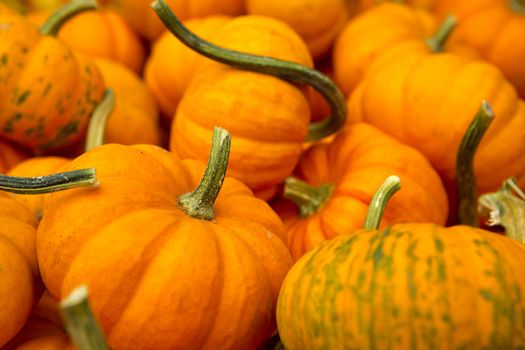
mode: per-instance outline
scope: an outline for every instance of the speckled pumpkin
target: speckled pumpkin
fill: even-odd
[[[83,136],[86,130],[90,114],[102,96],[104,87],[102,77],[93,62],[85,56],[79,54],[52,36],[42,35],[36,27],[25,18],[3,5],[0,5],[0,45],[0,135],[37,152],[71,144]]]
[[[525,330],[525,249],[522,244],[501,235],[468,226],[457,226],[445,228],[436,224],[395,224],[380,230],[366,230],[339,236],[326,242],[302,257],[288,273],[279,296],[277,318],[280,337],[287,350],[347,349],[522,349],[525,345],[525,340],[520,336]]]

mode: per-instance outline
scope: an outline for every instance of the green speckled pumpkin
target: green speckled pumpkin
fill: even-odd
[[[93,62],[86,57],[75,52],[51,35],[44,35],[57,28],[43,25],[41,32],[25,18],[4,5],[0,5],[0,135],[31,149],[36,152],[69,145],[85,134],[90,114],[103,95],[104,85],[102,78]]]
[[[319,246],[302,257],[292,268],[286,278],[279,297],[277,313],[279,332],[286,349],[331,349],[523,349],[525,345],[525,257],[524,245],[501,235],[466,226],[443,227],[432,224],[399,224],[380,230],[363,230],[356,233],[339,236]]]

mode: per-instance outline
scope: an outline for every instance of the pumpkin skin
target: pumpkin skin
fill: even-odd
[[[41,284],[39,277],[35,242],[36,236],[36,220],[32,215],[23,205],[8,197],[5,192],[0,192],[0,282],[0,325],[0,346],[2,346],[15,336],[18,331],[23,327],[30,314],[32,308],[40,296]]]
[[[318,58],[328,53],[337,35],[349,18],[350,13],[345,0],[327,0],[323,1],[309,0],[293,0],[289,1],[269,0],[246,0],[246,9],[248,14],[266,16],[278,19],[290,25],[304,40],[313,58]],[[318,15],[322,12],[322,16]]]
[[[0,173],[4,174],[10,169],[17,164],[30,157],[28,152],[16,146],[11,142],[1,139],[0,140]]]
[[[507,177],[516,176],[522,185],[525,180],[525,105],[517,96],[515,90],[496,67],[485,62],[472,60],[449,53],[428,54],[428,49],[423,45],[418,49],[413,45],[398,46],[380,56],[369,70],[366,77],[348,99],[349,122],[365,122],[376,126],[400,141],[421,151],[440,174],[447,187],[455,183],[455,165],[457,149],[467,128],[477,111],[482,100],[487,100],[492,106],[496,117],[479,145],[474,161],[474,169],[477,180],[478,194],[496,190]]]
[[[521,243],[491,232],[466,226],[442,227],[434,224],[397,224],[378,231],[363,231],[339,236],[326,242],[302,257],[288,273],[279,296],[277,315],[279,333],[286,349],[431,349],[518,349],[525,346],[523,338],[518,336],[525,330],[525,275],[522,270],[525,262],[525,249]]]
[[[0,82],[0,135],[36,152],[69,145],[82,137],[86,130],[89,117],[95,106],[102,97],[104,86],[99,72],[90,59],[74,51],[58,40],[50,36],[43,36],[27,19],[0,4],[0,22],[8,24],[0,28]],[[63,77],[58,82],[56,77]]]
[[[54,193],[47,197],[44,217],[39,225],[38,240],[38,256],[43,278],[51,294],[57,298],[63,297],[83,282],[89,285],[91,306],[105,333],[112,349],[170,349],[183,348],[190,344],[202,349],[254,349],[275,330],[274,312],[278,292],[283,279],[292,262],[285,243],[285,234],[282,222],[266,203],[254,197],[248,187],[228,176],[215,203],[215,222],[194,219],[186,215],[177,207],[177,196],[192,190],[200,180],[205,165],[195,160],[182,160],[160,148],[149,145],[126,146],[111,144],[94,148],[71,162],[67,169],[83,168],[88,165],[96,168],[100,186],[92,191],[68,190],[65,196]]]
[[[376,6],[356,17],[346,24],[337,38],[333,52],[333,67],[335,80],[343,92],[347,95],[353,90],[363,78],[368,68],[375,59],[393,46],[409,41],[418,41],[422,42],[434,34],[437,29],[436,19],[428,12],[401,4],[386,2]]]
[[[294,216],[289,216],[285,221],[288,227],[288,246],[295,260],[321,242],[337,235],[355,231],[363,226],[369,204],[376,190],[385,178],[392,174],[398,174],[403,184],[403,190],[394,196],[385,212],[382,226],[403,222],[430,222],[442,225],[446,222],[448,211],[448,204],[445,190],[439,176],[424,157],[417,151],[400,143],[377,129],[363,123],[358,123],[339,132],[331,143],[318,143],[307,150],[302,156],[296,170],[296,176],[314,187],[329,184],[333,186],[331,194],[317,212],[304,218],[299,218],[297,209]]]
[[[150,1],[138,0],[106,0],[107,6],[121,14],[130,23],[133,28],[145,38],[150,41],[156,40],[166,29],[155,13],[150,7]],[[242,14],[244,10],[244,1],[242,0],[177,0],[167,0],[166,2],[180,20],[186,20],[192,18],[205,17],[211,15],[223,15],[236,16]]]
[[[479,51],[483,58],[500,68],[505,76],[516,88],[520,97],[525,98],[525,67],[522,60],[525,55],[525,41],[522,36],[525,31],[525,3],[515,0],[504,1],[496,0],[474,0],[465,2],[444,0],[436,2],[434,11],[441,16],[452,13],[459,18],[458,27],[451,38],[451,42],[457,42],[468,45]],[[516,8],[512,9],[511,4],[515,4]]]
[[[214,125],[218,125],[228,130],[232,135],[232,142],[228,174],[239,179],[256,192],[265,194],[262,198],[266,199],[274,193],[276,185],[292,172],[302,150],[302,144],[307,134],[310,115],[308,101],[303,91],[294,85],[274,77],[257,73],[238,70],[215,62],[205,61],[199,67],[180,101],[172,126],[170,138],[170,148],[184,158],[206,160]],[[237,18],[225,24],[213,39],[215,44],[243,52],[269,56],[295,62],[312,68],[312,62],[305,44],[296,33],[283,23],[272,18],[256,16],[246,16]]]
[[[58,38],[64,42],[70,47],[75,50],[91,57],[100,58],[104,58],[119,61],[138,74],[141,74],[146,56],[146,51],[138,36],[132,29],[122,16],[115,12],[107,9],[100,9],[96,11],[89,11],[81,13],[70,19],[63,25],[58,34]],[[41,25],[47,18],[50,12],[44,11],[38,11],[27,14],[30,20],[37,25]]]
[[[435,3],[439,3],[440,0],[405,0],[401,3],[405,3],[415,7],[424,9],[429,10],[433,8]],[[358,0],[360,7],[362,12],[363,11],[374,6],[378,6],[378,4],[386,3],[389,1],[381,0]],[[396,0],[392,0],[390,1],[396,2]]]
[[[156,100],[164,118],[169,121],[173,119],[179,102],[185,90],[191,79],[199,61],[206,59],[187,47],[169,32],[165,32],[161,37],[157,39],[153,45],[152,52],[146,63],[144,74],[144,79],[149,89],[154,96]],[[232,18],[225,16],[208,16],[210,17],[192,19],[185,21],[184,25],[191,31],[200,37],[208,40],[225,24]]]

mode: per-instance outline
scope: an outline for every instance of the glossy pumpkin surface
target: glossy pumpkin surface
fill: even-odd
[[[403,189],[393,197],[384,215],[383,225],[402,222],[431,222],[443,225],[446,221],[448,210],[447,197],[439,176],[424,157],[417,151],[400,143],[372,126],[360,123],[342,130],[331,143],[322,143],[314,145],[303,154],[295,172],[297,176],[316,188],[323,186],[331,186],[330,193],[315,213],[301,218],[298,211],[284,221],[288,226],[288,245],[295,260],[321,242],[341,234],[354,231],[362,227],[370,201],[380,183],[389,175],[396,174],[402,179]]]
[[[524,339],[519,336],[525,329],[525,275],[522,270],[525,262],[525,249],[522,244],[497,234],[466,226],[442,227],[430,224],[398,224],[376,231],[361,231],[336,237],[308,253],[293,266],[286,278],[279,296],[277,318],[280,335],[286,349],[406,349],[410,348],[435,349],[519,349],[525,345]]]
[[[51,294],[59,299],[84,282],[90,287],[90,301],[95,315],[101,324],[111,347],[119,349],[171,349],[192,344],[200,348],[251,349],[262,343],[275,329],[274,311],[279,289],[285,274],[291,265],[291,258],[285,244],[285,234],[282,222],[266,203],[254,197],[251,191],[237,180],[227,177],[215,204],[215,220],[211,221],[191,218],[178,208],[177,197],[194,189],[203,174],[204,164],[193,160],[180,160],[172,154],[154,146],[125,146],[112,144],[94,148],[71,162],[68,169],[95,167],[100,186],[92,191],[72,190],[51,194],[46,199],[45,214],[39,226],[38,239],[38,256],[43,278]]]
[[[25,18],[0,4],[0,22],[5,23],[0,30],[0,135],[35,151],[41,151],[71,144],[84,135],[90,114],[102,96],[104,87],[102,79],[99,72],[90,59],[74,51],[54,37],[41,35],[36,27]]]

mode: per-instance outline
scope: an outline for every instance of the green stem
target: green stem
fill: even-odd
[[[393,175],[387,178],[379,188],[373,197],[369,205],[363,228],[370,230],[378,229],[383,216],[384,211],[388,203],[391,198],[401,187],[400,182],[400,177]]]
[[[508,2],[510,9],[514,12],[518,14],[525,14],[525,1],[523,0],[508,0]]]
[[[427,44],[433,52],[442,52],[445,44],[451,34],[456,26],[458,22],[456,16],[448,15],[444,20],[437,32],[431,37],[426,40]]]
[[[490,226],[500,225],[504,227],[506,235],[522,243],[525,243],[525,193],[519,187],[515,178],[506,179],[501,188],[496,192],[480,196],[478,203],[478,208],[480,215],[488,219],[486,223]]]
[[[69,334],[77,350],[110,350],[107,344],[102,330],[95,319],[88,302],[88,292],[86,286],[81,286],[71,292],[67,298],[60,302],[60,306],[61,312],[65,323],[65,327]]]
[[[115,107],[115,96],[114,91],[110,88],[106,88],[104,96],[102,101],[98,104],[93,113],[89,123],[86,140],[85,151],[87,151],[104,143],[104,137],[105,127],[108,119]]]
[[[305,182],[294,177],[289,177],[285,180],[284,193],[284,197],[289,199],[295,203],[299,208],[299,214],[301,218],[304,218],[314,214],[318,211],[331,196],[334,186],[331,184],[324,184],[318,187],[315,187]]]
[[[229,154],[231,143],[231,137],[228,131],[222,128],[216,127],[213,134],[212,143],[208,164],[203,177],[196,189],[192,192],[181,195],[178,199],[178,205],[185,213],[194,218],[211,221],[215,216],[214,203],[221,189],[228,165]]]
[[[476,202],[477,195],[476,186],[476,180],[473,167],[475,153],[483,136],[493,120],[494,116],[492,109],[487,101],[483,101],[479,110],[467,130],[460,144],[456,161],[456,180],[458,192],[457,197],[457,223],[477,227],[479,226]]]
[[[56,36],[61,27],[71,18],[80,13],[85,11],[97,9],[97,4],[96,0],[73,0],[68,3],[63,5],[56,10],[51,15],[46,21],[40,28],[40,34],[45,35]]]
[[[170,32],[191,49],[213,60],[241,69],[275,76],[291,82],[310,85],[325,97],[331,109],[331,115],[321,121],[310,124],[307,140],[317,140],[337,132],[344,125],[347,115],[347,109],[344,96],[335,84],[329,78],[318,71],[293,62],[278,59],[266,56],[262,56],[245,53],[217,46],[198,37],[187,29],[177,18],[163,0],[155,0],[151,5]]]
[[[83,169],[37,177],[16,177],[0,174],[0,190],[13,193],[22,194],[39,194],[48,193],[80,187],[97,187],[99,184],[96,178],[95,168],[86,168],[88,169]]]

